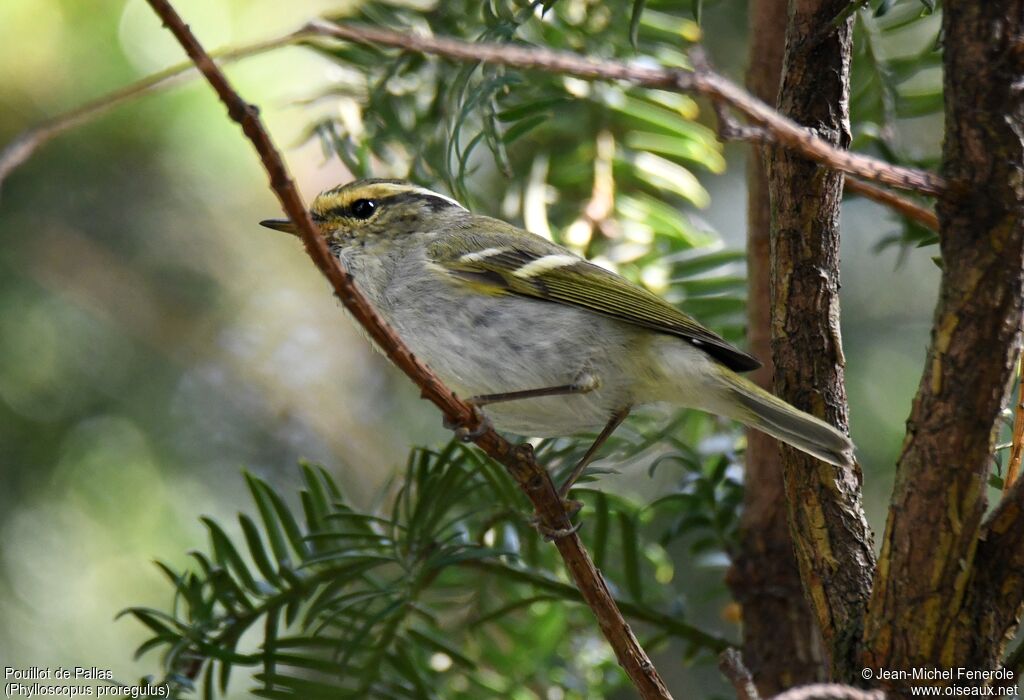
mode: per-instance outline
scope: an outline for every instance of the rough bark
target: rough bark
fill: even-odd
[[[844,175],[820,167],[792,153],[774,149],[769,160],[772,219],[771,255],[772,275],[772,340],[776,394],[845,431],[848,424],[843,357],[839,326],[839,215]],[[828,650],[833,680],[847,682],[859,677],[858,644],[874,566],[871,537],[861,506],[861,474],[858,466],[848,469],[831,466],[783,445],[783,470],[789,520],[804,588]],[[833,144],[845,149],[850,141],[848,107],[852,17],[831,30],[832,21],[848,4],[848,0],[791,0],[779,111]]]
[[[980,540],[966,595],[951,636],[953,647],[952,655],[965,668],[990,669],[998,668],[1006,646],[1017,630],[1024,600],[1024,482],[1018,481],[986,522]]]
[[[743,658],[762,697],[773,696],[791,687],[824,680],[824,663],[819,634],[803,593],[787,519],[779,444],[772,438],[756,430],[748,430],[747,441],[744,506],[741,518],[739,544],[727,579],[733,594],[742,607]],[[747,218],[748,332],[751,352],[766,364],[751,377],[760,385],[771,390],[773,370],[770,339],[770,231],[771,211],[763,147],[753,144],[747,162]],[[749,11],[750,43],[747,75],[747,89],[760,100],[773,104],[779,89],[786,32],[788,0],[752,0]]]
[[[1024,9],[1023,0],[952,0],[943,4],[946,128],[942,170],[955,187],[938,205],[943,272],[925,368],[908,422],[866,628],[867,664],[884,667],[996,665],[1007,632],[1013,628],[1024,587],[1024,541],[1019,488],[1000,509],[979,541],[997,415],[1004,404],[1019,343],[1024,290],[1024,102],[1022,98]]]

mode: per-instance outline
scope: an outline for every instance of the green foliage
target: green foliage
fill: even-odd
[[[520,688],[563,687],[567,697],[593,697],[624,682],[610,652],[599,640],[577,590],[562,578],[555,549],[542,543],[524,509],[528,505],[507,473],[472,449],[454,441],[440,452],[413,450],[403,474],[377,509],[355,509],[324,469],[303,463],[299,508],[290,507],[263,479],[245,474],[258,516],[240,514],[236,533],[205,517],[209,546],[191,554],[193,565],[183,572],[158,564],[176,592],[170,611],[136,607],[126,610],[153,633],[138,652],[163,649],[166,678],[179,696],[217,697],[226,691],[237,667],[255,668],[253,695],[270,698],[319,697],[465,698],[502,696]],[[582,488],[575,493],[586,503],[586,541],[629,617],[657,638],[681,640],[685,659],[708,658],[728,642],[685,623],[685,601],[664,546],[692,534],[691,551],[723,550],[735,528],[735,500],[739,485],[726,474],[730,460],[721,454],[701,455],[675,442],[660,460],[684,467],[679,492],[645,507],[625,497]],[[569,469],[580,454],[580,443],[561,439],[540,444],[537,456],[557,470]],[[613,443],[616,451],[644,450],[658,444],[657,435],[628,430]],[[695,516],[710,505],[715,515],[706,520]],[[686,434],[685,417],[672,426]]]
[[[408,177],[428,185],[444,186],[479,211],[525,222],[536,233],[555,236],[578,250],[636,272],[635,258],[643,254],[656,258],[712,243],[714,236],[693,223],[686,211],[708,205],[709,197],[692,170],[722,173],[725,159],[713,131],[698,122],[699,110],[692,98],[614,84],[588,83],[542,72],[526,72],[498,66],[449,63],[404,52],[346,44],[317,44],[315,48],[339,63],[346,77],[322,95],[343,104],[342,116],[320,120],[311,130],[329,154],[337,154],[354,174]],[[537,45],[595,56],[633,60],[638,54],[664,64],[685,65],[685,43],[699,38],[699,29],[690,18],[672,13],[670,3],[603,3],[575,0],[544,4],[510,0],[481,3],[464,0],[431,4],[429,10],[414,10],[396,3],[365,3],[356,16],[343,19],[475,40]]]
[[[414,697],[419,698],[544,697],[546,687],[559,686],[569,698],[603,696],[625,681],[575,587],[565,580],[557,552],[533,531],[524,498],[505,472],[473,450],[454,442],[439,452],[414,449],[403,474],[373,509],[357,509],[322,469],[304,465],[299,508],[290,507],[264,480],[246,475],[257,516],[241,515],[235,528],[204,518],[210,543],[184,572],[160,565],[176,592],[171,611],[137,608],[128,611],[154,633],[139,651],[162,649],[167,680],[182,694],[223,695],[240,668],[249,669],[260,697]],[[613,84],[590,84],[549,74],[446,61],[354,44],[316,43],[311,47],[337,62],[343,77],[316,97],[338,107],[309,130],[357,176],[391,175],[447,188],[476,209],[521,222],[650,287],[736,342],[743,336],[745,281],[737,272],[743,254],[721,250],[716,236],[693,222],[689,212],[710,202],[693,170],[720,173],[725,165],[721,147],[692,98]],[[740,490],[732,453],[739,434],[705,415],[682,414],[669,423],[641,414],[619,429],[574,496],[583,501],[584,540],[629,617],[650,642],[666,644],[685,661],[710,660],[727,642],[687,622],[687,594],[674,568],[715,571],[716,586],[735,534]],[[483,41],[513,42],[630,60],[640,55],[664,64],[685,65],[685,42],[699,38],[699,27],[668,2],[601,3],[584,0],[455,2],[360,4],[355,21]],[[585,485],[587,480],[631,460],[660,466],[657,475],[679,474],[674,492],[649,504]],[[590,443],[586,438],[540,442],[536,455],[557,477],[569,472]]]
[[[856,16],[852,73],[851,118],[854,133],[852,147],[861,151],[872,152],[892,163],[934,170],[939,163],[941,127],[937,124],[943,110],[943,93],[941,81],[942,60],[940,34],[940,18],[933,14],[934,3],[917,0],[883,0],[872,8],[866,2]],[[933,245],[938,241],[935,233],[908,219],[901,219],[899,229],[880,240],[879,249],[898,244],[905,255],[912,248]]]
[[[264,480],[246,475],[257,516],[241,515],[234,529],[205,518],[210,543],[184,572],[160,565],[176,592],[171,612],[136,607],[128,611],[154,633],[139,652],[162,649],[167,680],[182,694],[223,695],[238,668],[248,669],[260,698],[356,697],[409,698],[543,697],[547,687],[561,687],[566,698],[601,697],[625,682],[574,586],[565,579],[556,551],[532,530],[526,501],[504,471],[472,449],[453,442],[440,451],[413,450],[403,473],[373,508],[357,508],[321,468],[303,465],[298,507],[287,504]],[[734,342],[744,335],[745,280],[737,271],[743,253],[721,250],[716,235],[697,224],[694,211],[710,201],[695,172],[720,173],[726,167],[720,145],[691,97],[479,64],[455,64],[402,51],[316,41],[309,46],[337,63],[342,77],[315,97],[337,107],[308,132],[357,176],[396,176],[447,189],[477,210],[520,222],[659,292]],[[710,659],[727,642],[690,621],[688,592],[675,568],[721,570],[735,541],[742,490],[735,454],[738,432],[706,415],[680,414],[668,424],[646,415],[631,418],[608,443],[606,455],[572,494],[583,502],[583,538],[625,612],[649,643],[663,643],[687,661]],[[453,2],[367,2],[343,20],[466,39],[537,45],[595,56],[686,66],[685,45],[699,37],[700,0],[683,15],[678,3],[635,0],[615,4],[590,0]],[[885,0],[871,8],[858,1],[853,108],[855,147],[907,164],[931,165],[936,154],[928,143],[908,146],[900,131],[907,119],[925,117],[941,107],[941,87],[929,82],[938,57],[934,23],[917,0]],[[638,462],[660,479],[672,474],[676,486],[647,505],[611,489],[593,489],[587,480]],[[584,438],[540,442],[537,457],[557,478],[570,470],[590,443]],[[892,240],[905,246],[931,242],[932,238],[909,222]],[[912,55],[895,52],[910,33],[919,40]]]

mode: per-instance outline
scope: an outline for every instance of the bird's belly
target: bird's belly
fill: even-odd
[[[588,393],[506,401],[487,405],[484,411],[497,429],[527,436],[549,437],[602,428],[614,412],[633,403],[630,369],[626,361],[635,345],[645,341],[641,334],[626,324],[576,308],[543,301],[512,297],[464,295],[458,308],[428,309],[430,294],[404,295],[400,298],[416,300],[401,306],[392,306],[384,314],[414,352],[434,370],[442,380],[462,398],[570,385],[586,372],[595,377],[601,386]]]

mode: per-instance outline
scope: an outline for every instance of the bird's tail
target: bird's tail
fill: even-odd
[[[827,423],[809,414],[799,410],[739,375],[726,371],[719,376],[730,399],[727,403],[732,407],[726,414],[747,425],[770,435],[823,461],[839,466],[851,466],[853,462],[853,445],[849,438]]]

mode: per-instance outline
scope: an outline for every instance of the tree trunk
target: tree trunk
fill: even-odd
[[[791,687],[824,680],[824,656],[817,628],[804,596],[787,520],[779,444],[772,438],[756,430],[748,430],[744,502],[740,526],[740,541],[727,579],[733,594],[742,607],[744,661],[763,697],[773,696]],[[771,390],[773,369],[770,340],[770,229],[771,213],[764,148],[752,145],[747,162],[748,201],[747,206],[748,331],[751,352],[766,364],[751,377],[760,385]],[[747,86],[752,94],[770,104],[775,102],[781,76],[787,18],[787,0],[752,0],[749,11],[750,37]]]
[[[846,431],[848,422],[839,321],[839,215],[843,183],[843,174],[823,168],[783,149],[774,149],[769,162],[771,201],[772,342],[776,392],[782,398]],[[861,506],[861,475],[859,467],[844,469],[829,465],[783,445],[783,468],[789,520],[803,584],[830,657],[832,678],[846,683],[860,677],[859,642],[874,564],[871,537]],[[853,17],[833,28],[833,19],[847,7],[850,0],[791,0],[783,76],[778,105],[781,112],[836,145],[846,147],[850,142],[848,100]]]
[[[1023,0],[947,1],[943,8],[946,126],[942,171],[954,187],[938,204],[943,276],[924,373],[909,418],[866,628],[867,662],[874,667],[897,668],[996,665],[1024,592],[1021,490],[1016,488],[983,531],[981,527],[997,416],[1005,401],[1019,344],[1024,291],[1024,104],[1022,100],[1024,9]]]

